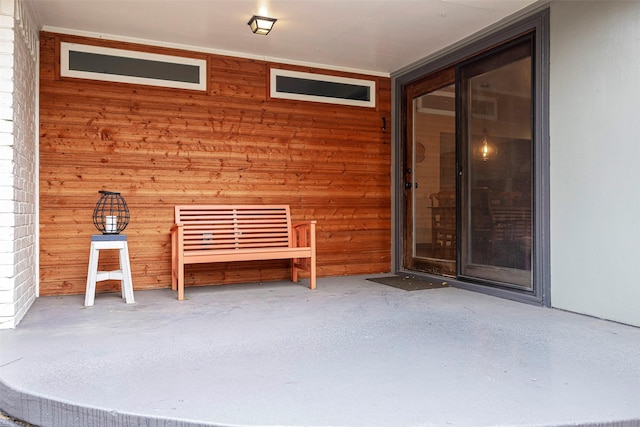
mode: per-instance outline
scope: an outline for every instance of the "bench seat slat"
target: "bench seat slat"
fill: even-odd
[[[279,248],[275,250],[266,251],[262,248],[256,248],[254,249],[245,249],[240,251],[232,250],[215,250],[216,262],[248,261],[259,260],[265,260],[286,259],[311,257],[311,248]],[[202,250],[200,251],[193,251],[184,254],[189,263],[211,263],[211,251]]]

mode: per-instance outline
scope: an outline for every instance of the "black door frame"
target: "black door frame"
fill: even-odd
[[[460,279],[448,278],[447,282],[453,286],[510,299],[539,305],[550,306],[550,280],[549,201],[550,197],[549,184],[550,175],[549,158],[549,8],[522,17],[515,23],[505,24],[484,35],[480,36],[444,53],[439,54],[392,74],[392,106],[394,110],[392,194],[394,232],[392,245],[393,271],[423,276],[440,281],[442,277],[405,270],[403,266],[403,230],[405,218],[402,195],[404,190],[403,155],[404,132],[406,132],[406,116],[403,112],[405,86],[441,69],[453,66],[526,33],[534,31],[535,35],[535,45],[533,56],[535,74],[534,79],[534,114],[536,118],[533,130],[534,160],[534,187],[533,234],[535,244],[532,250],[533,265],[532,270],[534,287],[532,291],[523,291],[477,283]]]

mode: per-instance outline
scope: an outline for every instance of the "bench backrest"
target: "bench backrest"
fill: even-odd
[[[177,205],[175,209],[175,223],[183,228],[183,236],[184,251],[221,250],[234,250],[273,247],[293,247],[289,205]]]

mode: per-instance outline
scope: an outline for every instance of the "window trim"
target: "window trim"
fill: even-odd
[[[129,50],[60,41],[60,76],[93,80],[173,88],[207,91],[207,59],[202,59]],[[141,77],[76,70],[70,69],[70,55],[71,51],[78,52],[154,61],[164,62],[174,64],[197,66],[199,70],[199,83],[185,82],[155,78]]]
[[[270,68],[270,97],[283,99],[315,102],[374,108],[376,107],[376,80],[370,80],[344,77],[322,74],[296,71],[279,68]],[[278,91],[276,82],[278,76],[290,77],[323,82],[328,82],[354,85],[367,87],[369,89],[370,97],[369,101],[355,100],[325,96],[300,94]]]

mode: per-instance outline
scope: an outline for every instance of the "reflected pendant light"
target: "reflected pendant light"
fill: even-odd
[[[492,143],[488,141],[487,136],[487,130],[483,128],[483,137],[481,142],[475,151],[475,158],[482,161],[487,161],[493,159],[497,154],[497,147]]]

